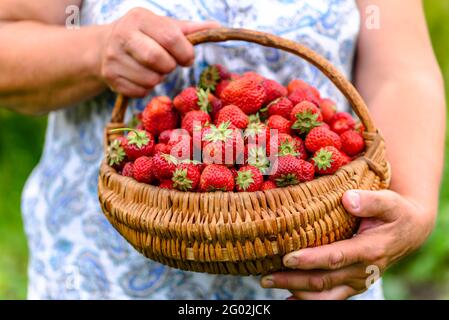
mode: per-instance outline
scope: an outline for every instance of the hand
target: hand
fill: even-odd
[[[377,266],[381,274],[393,263],[419,247],[427,237],[433,225],[433,214],[414,202],[390,190],[374,191],[351,190],[345,193],[342,200],[344,206],[349,213],[362,218],[357,235],[353,238],[314,248],[306,248],[286,255],[283,259],[285,266],[295,270],[287,272],[279,272],[263,277],[260,284],[264,287],[289,289],[293,294],[290,299],[344,299],[362,292],[366,290],[367,266],[372,265]]]
[[[177,65],[188,66],[194,62],[194,48],[187,39],[185,35],[198,31],[211,28],[220,27],[217,22],[197,22],[181,21],[166,17],[157,15],[143,8],[137,8],[130,11],[123,17],[107,27],[105,39],[101,45],[98,75],[112,90],[130,97],[144,97],[151,89],[162,81],[164,76],[174,70]]]

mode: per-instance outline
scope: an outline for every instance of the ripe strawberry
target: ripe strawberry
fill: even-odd
[[[198,110],[209,111],[209,91],[204,90],[199,88],[192,87],[188,87],[179,94],[174,98],[173,103],[174,107],[182,114],[186,113],[193,110]]]
[[[232,168],[229,168],[232,173],[232,174],[234,178],[234,180],[237,176],[238,175],[237,170],[235,167],[230,167]]]
[[[292,101],[293,105],[296,105],[301,102],[306,101],[310,102],[318,106],[321,98],[317,97],[317,93],[316,89],[311,89],[311,87],[308,88],[295,90],[288,95],[288,98]]]
[[[356,124],[355,120],[352,117],[349,113],[343,112],[337,112],[332,118],[329,123],[331,130],[335,132],[340,135],[346,131],[354,129]]]
[[[250,165],[259,169],[259,171],[263,174],[267,173],[267,171],[270,166],[270,162],[266,154],[266,150],[264,146],[262,146],[254,144],[247,144],[245,147],[245,151],[244,162],[245,164]]]
[[[251,79],[257,82],[262,83],[265,79],[264,77],[256,72],[252,71],[248,71],[248,72],[243,73],[242,78]]]
[[[342,146],[342,142],[339,135],[334,132],[330,130],[325,127],[315,127],[310,131],[305,140],[306,149],[312,153],[313,153],[322,148],[328,146],[332,146],[340,150]]]
[[[141,156],[134,161],[133,168],[133,178],[139,182],[146,183],[150,183],[152,182],[154,178],[153,169],[153,163],[152,158],[145,156]]]
[[[269,105],[268,103],[267,110],[268,116],[277,115],[281,116],[289,120],[293,105],[292,103],[288,98],[282,97],[275,100],[273,100]]]
[[[153,171],[156,178],[160,181],[173,178],[172,177],[173,173],[176,168],[177,162],[176,158],[168,154],[166,154],[160,153],[155,155],[152,159],[153,159]]]
[[[247,165],[240,168],[237,173],[237,177],[235,178],[236,190],[239,192],[252,192],[260,190],[262,186],[263,182],[263,177],[259,169],[251,165]]]
[[[181,127],[189,132],[190,135],[193,135],[193,131],[194,127],[199,126],[197,127],[201,128],[206,124],[211,122],[211,119],[208,113],[204,111],[200,110],[194,110],[186,113],[183,118],[182,121]]]
[[[353,130],[349,130],[345,132],[340,136],[342,145],[342,149],[347,155],[351,156],[355,156],[360,153],[365,149],[365,143],[363,138],[359,132]]]
[[[277,188],[276,183],[272,181],[268,180],[266,181],[264,181],[261,188],[261,191],[269,190],[272,189]]]
[[[207,165],[199,161],[195,160],[190,160],[186,159],[188,160],[182,160],[181,163],[186,164],[192,165],[196,167],[199,171],[201,173]]]
[[[314,178],[315,170],[314,165],[307,161],[303,160],[299,160],[300,162],[300,167],[299,174],[300,180],[301,182],[312,181]]]
[[[266,96],[264,104],[267,104],[276,99],[287,96],[287,89],[276,81],[274,80],[268,79],[264,79],[261,83],[265,90],[266,94]]]
[[[211,118],[214,119],[219,111],[223,108],[223,105],[221,100],[215,96],[211,94],[210,93],[208,97],[209,101],[209,108],[208,108]]]
[[[168,154],[170,153],[170,149],[167,144],[163,143],[156,143],[153,149],[153,154],[151,155],[155,155],[159,153],[164,153]]]
[[[269,176],[269,180],[275,182],[278,187],[283,187],[291,185],[295,185],[299,183],[301,178],[300,174],[301,166],[301,160],[291,155],[287,155],[285,156],[281,156],[277,158],[274,167],[274,172]]]
[[[290,119],[293,123],[292,128],[298,130],[299,134],[309,133],[308,132],[315,127],[320,126],[322,123],[323,118],[319,109],[314,104],[307,101],[305,101],[296,105],[292,110],[290,114]]]
[[[228,121],[237,128],[241,129],[245,129],[248,125],[249,122],[248,117],[240,108],[234,105],[226,105],[228,106],[223,107],[218,113],[215,119],[215,125],[220,125],[221,123],[228,122]]]
[[[298,79],[292,79],[287,86],[288,94],[290,94],[295,91],[300,90],[308,89],[310,87],[308,83],[302,80]]]
[[[341,166],[343,166],[351,162],[352,161],[351,157],[348,156],[348,155],[341,151],[341,153],[340,151],[342,159]]]
[[[305,143],[300,137],[294,136],[293,137],[295,144],[295,150],[298,155],[297,154],[297,158],[304,160],[307,160],[309,156],[306,148]]]
[[[327,123],[329,123],[334,115],[335,115],[337,108],[336,109],[336,104],[333,100],[329,99],[321,99],[319,106],[323,117],[323,121]]]
[[[163,180],[159,185],[159,187],[163,189],[167,189],[171,190],[174,189],[173,184],[174,184],[172,180],[170,179],[166,179],[168,180]]]
[[[152,99],[148,104],[144,110],[142,116],[142,122],[146,130],[155,136],[158,136],[162,131],[170,129],[176,129],[178,122],[178,116],[173,107],[171,101],[168,97],[163,96],[159,96]]]
[[[126,154],[124,149],[123,146],[126,142],[127,141],[123,137],[119,137],[111,142],[107,149],[106,156],[107,161],[108,165],[112,167],[118,171],[122,168],[125,163],[126,158]]]
[[[152,155],[154,146],[154,140],[153,135],[149,132],[142,130],[131,129],[126,136],[126,142],[123,147],[127,156],[130,160],[134,160],[142,156],[148,156]]]
[[[264,124],[259,121],[255,121],[257,122],[250,122],[246,129],[245,128],[244,135],[245,141],[249,144],[256,144],[260,146],[266,146],[270,140],[270,131],[265,124]]]
[[[254,80],[250,78],[242,78],[233,81],[224,89],[220,96],[224,105],[232,104],[237,106],[245,113],[249,115],[257,112],[262,106],[265,100],[266,96],[265,90],[261,84]]]
[[[214,92],[217,97],[221,99],[221,96],[224,89],[228,86],[231,81],[232,80],[221,80],[217,85]]]
[[[203,162],[210,165],[211,163],[232,165],[233,163],[242,161],[244,146],[243,138],[240,131],[234,128],[231,128],[231,125],[228,121],[217,126],[211,125],[205,133],[203,137],[204,144],[203,149]]]
[[[214,64],[216,65],[211,65],[205,68],[202,72],[200,76],[199,82],[199,86],[205,90],[215,91],[217,85],[220,81],[229,79],[230,75],[226,68],[219,64]]]
[[[200,178],[200,190],[204,192],[221,191],[233,191],[234,187],[234,180],[233,175],[230,169],[223,165],[211,164],[206,167],[203,171]]]
[[[276,130],[279,132],[277,133],[282,133],[291,134],[291,128],[292,124],[290,121],[283,117],[278,115],[273,115],[268,118],[267,123],[267,127],[272,130]]]
[[[175,129],[168,129],[170,130],[165,130],[160,133],[158,137],[158,142],[160,143],[167,144],[169,142],[171,135]]]
[[[132,162],[126,162],[122,170],[122,175],[124,176],[133,178],[134,176],[134,166]]]
[[[277,135],[273,135],[273,138],[270,144],[270,156],[272,153],[271,151],[274,151],[274,154],[286,155],[290,155],[297,156],[295,142],[292,136],[288,134],[282,133],[278,133]]]
[[[324,175],[329,174],[333,174],[341,167],[343,159],[339,150],[332,146],[328,146],[322,148],[315,152],[314,156],[312,159],[313,165],[314,163],[316,173]]]
[[[173,180],[173,187],[178,190],[183,191],[192,191],[196,189],[199,183],[200,177],[200,172],[196,165],[183,163],[183,164],[178,165],[173,173],[172,182]]]
[[[168,149],[170,150],[170,154],[178,160],[191,160],[193,155],[193,140],[191,136],[186,132],[185,134],[181,134],[177,135],[176,134],[172,134],[171,138],[167,145]],[[178,131],[186,131],[182,129]]]

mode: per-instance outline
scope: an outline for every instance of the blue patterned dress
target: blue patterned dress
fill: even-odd
[[[97,198],[97,175],[102,156],[102,131],[111,114],[114,97],[109,91],[92,100],[49,114],[45,146],[42,158],[27,182],[23,195],[22,207],[30,254],[28,295],[30,299],[275,299],[289,297],[288,291],[261,289],[256,277],[218,276],[179,271],[146,259],[138,253],[114,230],[101,213]],[[355,0],[258,0],[228,0],[213,1],[199,0],[84,0],[81,14],[82,24],[103,24],[116,20],[133,7],[144,7],[158,14],[186,20],[218,20],[223,26],[242,27],[265,31],[298,41],[309,46],[327,58],[347,76],[351,75],[354,50],[359,27],[359,15]],[[297,76],[318,87],[323,94],[337,100],[341,108],[345,108],[344,98],[318,70],[292,55],[247,43],[231,42],[201,45],[196,48],[195,67],[186,69],[179,68],[168,77],[167,81],[156,88],[152,95],[173,95],[196,79],[201,68],[208,64],[221,63],[236,72],[253,70],[284,83]],[[358,298],[381,298],[382,294],[379,282]],[[141,110],[148,99],[132,101],[129,113]]]

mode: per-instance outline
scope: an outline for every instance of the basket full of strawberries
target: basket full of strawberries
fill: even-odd
[[[185,88],[173,97],[158,96],[153,98],[131,126],[123,124],[127,101],[126,97],[118,95],[111,121],[105,131],[106,156],[100,169],[99,198],[104,214],[125,239],[146,257],[179,269],[220,274],[260,274],[282,269],[282,255],[302,248],[326,244],[353,236],[358,226],[357,220],[345,211],[340,201],[344,191],[355,188],[375,190],[388,187],[390,176],[383,139],[377,131],[362,99],[355,89],[327,60],[300,44],[268,34],[249,30],[221,28],[192,34],[188,39],[194,44],[232,40],[243,40],[288,51],[314,64],[333,82],[348,99],[360,121],[347,112],[337,112],[334,100],[321,97],[319,90],[299,79],[295,79],[284,85],[254,72],[239,74],[230,72],[223,65],[210,65],[203,70],[196,86]]]

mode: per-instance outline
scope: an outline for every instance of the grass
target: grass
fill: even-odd
[[[26,297],[26,280],[27,248],[20,213],[20,201],[21,191],[28,175],[39,159],[42,148],[46,119],[21,116],[0,108],[0,253],[0,299],[22,299]],[[414,298],[418,299],[423,298],[449,299],[449,270],[447,266],[449,262],[449,238],[446,233],[449,228],[449,161],[446,161],[444,180],[442,186],[439,216],[436,228],[434,232],[427,242],[418,252],[399,263],[387,272],[385,276],[385,286],[387,298],[397,299]],[[449,17],[449,2],[445,0],[425,0],[426,14],[436,54],[446,80],[446,92],[449,92],[449,26],[447,22]],[[449,139],[446,144],[446,159],[449,159]]]

